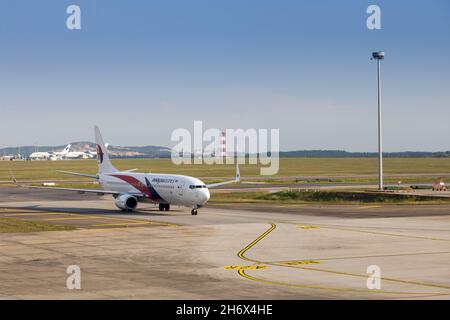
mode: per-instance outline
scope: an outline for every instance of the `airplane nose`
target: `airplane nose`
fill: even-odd
[[[203,189],[202,191],[201,189],[200,199],[202,202],[202,204],[207,202],[210,198],[210,194],[208,189]]]

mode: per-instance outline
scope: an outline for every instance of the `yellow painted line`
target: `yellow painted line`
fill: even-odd
[[[311,267],[303,266],[300,264],[292,265],[281,263],[275,263],[265,262],[245,257],[245,253],[266,236],[276,228],[275,224],[271,222],[271,227],[262,234],[238,253],[239,257],[244,260],[251,261],[258,264],[266,264],[276,266],[292,268],[296,268],[313,271],[329,273],[348,276],[367,278],[367,274],[358,274]],[[378,290],[362,289],[346,288],[326,287],[297,284],[275,281],[249,276],[243,269],[239,269],[238,274],[251,280],[272,284],[290,286],[317,289],[341,291],[366,292],[375,293],[403,294],[412,295],[427,295],[431,294],[442,295],[449,295],[449,292],[443,293],[431,293],[409,292],[386,291]],[[417,281],[406,280],[382,277],[382,280],[399,283],[413,285],[450,290],[450,286],[440,285],[441,284],[428,283]],[[311,262],[315,260],[307,260]]]
[[[336,257],[322,258],[316,259],[319,260],[339,260],[356,259],[377,258],[388,257],[392,257],[413,256],[425,255],[442,254],[450,254],[450,251],[445,251],[441,252],[421,252],[405,253],[387,254],[375,255],[355,256]]]
[[[86,230],[92,231],[93,229],[96,233],[99,232],[108,232],[123,231],[127,231],[139,229],[146,229],[146,227],[142,226],[143,227],[138,226],[131,228],[127,226],[116,227],[114,228],[108,228],[100,227],[90,228],[93,226],[89,226],[89,228],[85,228],[81,230],[88,231]]]
[[[365,209],[375,208],[379,208],[383,207],[379,205],[374,205],[372,206],[361,206],[356,208],[361,209]]]
[[[398,237],[400,237],[416,239],[433,240],[438,241],[450,241],[450,239],[433,237],[419,236],[405,234],[391,233],[372,231],[362,230],[350,228],[343,227],[339,227],[331,226],[321,224],[317,226],[317,227],[325,229],[330,229],[346,231],[364,233],[380,235]],[[302,228],[305,226],[303,225],[298,225],[298,227],[304,229],[309,229],[307,228]],[[283,220],[283,223],[292,224],[294,223],[284,222]],[[363,227],[358,227],[361,228],[365,228]],[[366,227],[369,228],[373,228],[371,227]],[[383,227],[378,227],[381,228]]]
[[[418,281],[406,280],[390,278],[382,277],[380,279],[385,281],[396,282],[406,284],[421,286],[422,286],[445,289],[450,290],[450,286],[442,285],[431,283],[426,283]],[[317,271],[336,274],[352,276],[364,278],[366,278],[369,276],[366,274],[361,274],[351,273],[339,271],[325,269],[321,269],[310,267],[305,267],[287,266],[289,267],[300,268],[300,269]]]
[[[244,260],[250,261],[254,262],[259,263],[259,261],[251,259],[248,258],[243,255],[261,240],[276,228],[276,225],[273,223],[271,223],[271,227],[243,249],[237,253],[238,257]]]
[[[10,209],[2,208],[4,209],[0,209],[0,213],[6,212],[4,213],[11,212],[17,212],[15,213],[24,212],[28,212],[27,210],[19,209]]]
[[[176,226],[178,225],[164,222],[146,221],[134,219],[119,218],[113,217],[103,216],[93,215],[89,215],[90,217],[94,217],[99,218],[112,220],[124,222],[121,224],[126,224],[126,222],[135,223],[151,224],[169,226]]]
[[[48,215],[59,215],[68,214],[66,213],[48,212],[36,212],[32,213],[22,213],[12,214],[8,214],[2,215],[7,217],[24,216],[31,216]]]
[[[133,223],[109,223],[101,224],[91,225],[94,227],[111,226],[120,226],[135,225],[152,224],[149,222],[137,222]]]
[[[100,219],[96,217],[65,217],[63,218],[54,218],[42,219],[45,221],[54,221],[71,220],[83,220],[96,219]]]
[[[444,241],[450,241],[450,239],[441,238],[418,236],[403,234],[388,233],[372,231],[360,230],[348,228],[338,227],[330,227],[322,226],[322,228],[328,229],[341,230],[346,231],[363,233],[370,234],[380,235],[398,237],[427,240]]]
[[[290,205],[275,205],[272,207],[279,208],[289,208],[304,207],[307,205],[305,204],[294,204]]]
[[[108,223],[92,225],[93,227],[112,226],[118,226],[137,225],[145,225],[149,224],[152,225],[171,226],[175,226],[177,225],[169,224],[164,222],[144,221],[138,221],[134,220],[133,222],[115,223]]]
[[[280,264],[291,265],[301,265],[316,264],[320,264],[320,262],[315,260],[300,260],[296,261],[287,261],[279,262]]]
[[[311,225],[303,225],[299,226],[299,228],[304,229],[317,229],[321,228],[319,226]]]
[[[450,293],[437,293],[429,292],[425,293],[417,292],[387,291],[381,290],[359,289],[348,288],[326,287],[312,285],[298,284],[289,282],[275,281],[257,277],[251,276],[246,273],[245,270],[238,270],[239,275],[248,279],[251,280],[268,284],[275,285],[280,285],[284,286],[305,288],[312,289],[316,289],[332,291],[352,291],[356,292],[377,293],[405,295],[447,295]]]
[[[168,226],[177,226],[176,224],[161,222],[145,221],[134,219],[121,218],[106,216],[94,215],[86,213],[62,212],[43,212],[37,211],[32,213],[26,213],[6,214],[1,216],[13,217],[18,216],[29,216],[52,215],[62,215],[75,216],[78,218],[63,218],[45,219],[48,220],[67,220],[74,219],[72,220],[93,219],[106,219],[110,220],[123,222],[122,225],[126,225],[129,223],[137,224],[136,223],[161,225]],[[109,224],[112,225],[114,224]]]
[[[248,265],[244,266],[238,265],[229,265],[231,266],[226,266],[223,268],[227,269],[236,270],[251,270],[262,269],[266,269],[267,267],[268,266],[260,265]]]
[[[38,209],[26,208],[0,208],[0,211],[11,212],[35,212],[42,211]]]

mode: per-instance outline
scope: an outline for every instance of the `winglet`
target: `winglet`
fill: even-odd
[[[240,171],[239,168],[239,164],[237,164],[236,167],[236,175],[234,180],[227,181],[211,184],[207,184],[207,188],[213,188],[224,185],[233,183],[237,183],[241,181]]]

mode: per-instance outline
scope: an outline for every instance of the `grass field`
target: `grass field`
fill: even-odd
[[[259,176],[259,165],[241,165],[241,175],[243,179],[258,177],[269,182],[275,182],[282,177],[301,178],[299,182],[311,182],[300,177],[329,177],[329,182],[368,182],[374,180],[377,172],[377,159],[373,158],[281,158],[280,163],[280,170],[276,176]],[[54,170],[63,170],[95,174],[97,170],[97,164],[95,160],[69,160],[65,161],[0,161],[0,181],[11,180],[12,171],[18,180],[73,179],[74,177],[59,173]],[[170,159],[117,159],[112,161],[118,169],[137,169],[143,172],[184,174],[199,177],[230,178],[235,175],[235,165],[174,165]],[[389,175],[415,175],[424,174],[431,175],[450,174],[450,159],[444,158],[386,158],[384,162],[384,174]],[[375,175],[372,177],[350,177],[354,175]],[[349,178],[332,179],[340,176],[344,176]]]
[[[62,226],[39,222],[20,220],[12,218],[0,217],[0,233],[32,232],[49,231],[59,231],[74,230],[75,228],[68,226]]]

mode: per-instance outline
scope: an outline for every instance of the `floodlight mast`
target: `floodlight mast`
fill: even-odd
[[[378,99],[378,154],[379,152],[378,159],[378,191],[384,191],[383,180],[383,171],[382,138],[382,123],[381,100],[381,86],[380,75],[381,77],[380,61],[383,60],[385,55],[381,50],[380,52],[373,52],[371,57],[377,61],[377,77]]]

